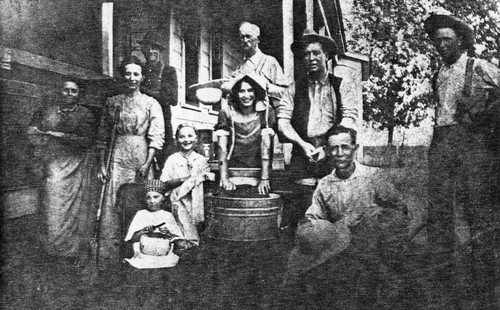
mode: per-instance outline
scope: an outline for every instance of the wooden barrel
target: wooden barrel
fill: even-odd
[[[278,224],[281,219],[282,208],[283,204],[281,198],[278,194],[270,193],[269,197],[259,198],[241,198],[214,196],[210,193],[205,197],[205,201],[208,211],[207,224],[207,234],[209,237],[221,240],[238,241],[259,241],[272,240],[277,238],[279,232],[279,228]]]

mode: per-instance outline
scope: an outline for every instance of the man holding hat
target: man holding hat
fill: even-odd
[[[354,75],[350,67],[344,66],[334,66],[334,73],[328,73],[328,61],[338,54],[338,49],[334,40],[329,37],[318,34],[312,30],[306,29],[300,39],[292,44],[292,50],[302,57],[307,74],[301,77],[288,87],[280,104],[277,109],[278,127],[283,136],[294,144],[291,162],[289,169],[292,181],[299,185],[300,196],[304,199],[294,200],[302,205],[291,212],[297,212],[299,216],[303,215],[303,208],[309,204],[312,192],[318,180],[328,174],[331,170],[324,159],[325,155],[326,133],[329,129],[340,124],[346,127],[356,129],[359,112],[362,108],[362,103],[356,94],[356,85]],[[344,73],[339,78],[339,72]]]
[[[327,153],[335,169],[320,181],[306,212],[306,218],[300,222],[295,234],[296,245],[290,255],[284,280],[285,300],[300,298],[300,287],[305,284],[312,288],[302,300],[308,306],[318,303],[313,309],[359,309],[363,305],[370,305],[370,309],[380,308],[375,305],[378,281],[386,281],[390,274],[395,274],[394,266],[402,264],[408,223],[407,209],[399,193],[380,168],[364,166],[354,160],[358,146],[356,142],[356,132],[349,128],[339,126],[326,132],[327,146]],[[397,302],[397,300],[390,301],[384,298],[384,302]],[[382,271],[387,272],[385,278]]]
[[[495,269],[494,246],[497,227],[498,208],[496,200],[495,153],[496,147],[492,133],[494,122],[498,122],[498,105],[500,78],[500,71],[498,67],[484,60],[468,57],[474,53],[474,31],[468,24],[456,17],[444,15],[432,15],[425,21],[424,28],[444,63],[434,77],[434,93],[437,101],[434,131],[429,152],[430,184],[429,185],[431,205],[428,211],[429,237],[431,242],[446,249],[454,249],[460,263],[455,273],[462,273],[458,280],[462,294],[468,298],[475,296],[481,302],[487,303],[493,292],[495,277]],[[471,250],[472,255],[467,254]]]
[[[177,74],[175,68],[164,64],[162,60],[162,52],[165,48],[163,41],[157,31],[150,31],[144,36],[143,40],[137,42],[141,45],[141,49],[146,58],[146,62],[144,76],[144,80],[141,86],[141,91],[157,100],[160,104],[163,111],[165,123],[165,141],[163,149],[161,153],[157,154],[157,160],[161,169],[167,157],[175,151],[171,121],[171,111],[170,106],[177,106],[178,98],[178,87]]]

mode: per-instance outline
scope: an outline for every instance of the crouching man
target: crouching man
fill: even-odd
[[[320,181],[313,195],[312,203],[306,212],[305,217],[299,224],[296,231],[296,245],[290,255],[283,285],[283,306],[302,305],[309,309],[352,309],[373,308],[380,294],[381,283],[385,283],[397,288],[396,281],[390,278],[398,266],[402,262],[408,223],[406,207],[402,202],[401,196],[380,169],[362,165],[354,160],[358,146],[356,142],[356,131],[340,126],[327,131],[327,155],[332,162],[334,170]],[[394,292],[392,287],[382,292],[391,292],[392,296]],[[399,299],[393,295],[394,300]]]

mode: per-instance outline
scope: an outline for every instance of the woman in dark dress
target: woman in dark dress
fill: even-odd
[[[78,100],[80,92],[79,86],[74,81],[64,81],[60,96],[55,102],[48,103],[35,113],[34,119],[28,128],[28,135],[30,143],[34,146],[37,154],[41,155],[44,166],[44,176],[41,197],[41,205],[45,220],[45,231],[43,241],[47,254],[77,259],[77,262],[83,262],[87,257],[88,246],[91,235],[92,216],[91,175],[92,155],[91,148],[97,125],[97,120],[89,109],[81,105]]]

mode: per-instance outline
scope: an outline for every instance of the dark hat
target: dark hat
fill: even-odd
[[[469,26],[466,22],[454,16],[448,15],[437,14],[433,14],[425,20],[424,25],[424,29],[429,36],[432,36],[437,29],[444,28],[451,28],[455,30],[459,36],[463,37],[464,48],[469,49],[473,47],[474,43],[474,32],[473,28]]]
[[[325,53],[330,57],[331,57],[339,52],[338,46],[334,40],[328,36],[320,35],[311,29],[305,29],[301,38],[298,40],[292,43],[291,48],[294,53],[301,52],[306,45],[310,43],[317,42],[321,43],[324,49]]]
[[[295,241],[296,245],[289,256],[288,265],[288,271],[294,274],[301,274],[308,271],[325,262],[330,258],[344,251],[350,245],[352,236],[350,231],[346,224],[341,221],[333,223],[326,220],[311,220],[298,226],[295,233],[296,237]]]
[[[162,51],[166,47],[163,39],[159,33],[159,29],[155,31],[148,31],[142,40],[138,40],[137,42],[142,45],[150,44],[153,45],[158,46]]]

